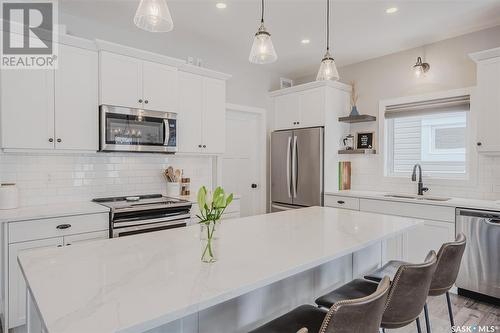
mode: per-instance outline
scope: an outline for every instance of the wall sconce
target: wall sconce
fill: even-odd
[[[413,67],[413,69],[417,78],[421,77],[422,75],[429,71],[430,67],[430,66],[428,63],[424,62],[422,62],[422,58],[418,56],[416,64]]]

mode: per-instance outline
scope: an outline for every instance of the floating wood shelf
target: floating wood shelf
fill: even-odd
[[[357,115],[359,116],[355,116],[339,117],[338,119],[340,122],[353,123],[367,122],[376,121],[376,117],[375,116],[367,115]]]
[[[339,154],[376,154],[376,150],[374,149],[352,149],[350,150],[339,150],[338,153]]]

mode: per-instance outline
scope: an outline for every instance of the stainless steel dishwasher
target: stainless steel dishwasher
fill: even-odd
[[[467,238],[467,244],[458,278],[456,283],[460,294],[461,289],[467,292],[477,293],[496,298],[500,298],[500,212],[464,209],[457,209],[456,214],[456,233],[463,232]]]

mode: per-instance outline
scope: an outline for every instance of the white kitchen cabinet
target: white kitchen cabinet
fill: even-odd
[[[178,125],[177,136],[179,152],[198,153],[202,151],[202,137],[201,122],[204,105],[203,92],[203,79],[201,76],[189,73],[181,72],[179,74],[179,111],[177,121]]]
[[[225,137],[226,133],[225,126],[225,114],[226,110],[225,108],[226,90],[225,81],[217,79],[206,78],[204,80],[204,101],[205,107],[202,119],[203,147],[203,152],[221,154],[225,152]]]
[[[152,110],[177,112],[178,108],[178,90],[177,69],[173,67],[153,62],[143,61],[142,64],[142,71],[143,91],[142,95],[144,100],[144,108]]]
[[[274,126],[276,130],[295,128],[300,118],[299,98],[299,94],[287,94],[285,95],[277,96],[274,101],[275,105],[274,116],[275,122]]]
[[[477,62],[477,86],[476,95],[472,102],[471,106],[476,114],[477,128],[477,137],[476,144],[479,152],[490,153],[500,153],[500,138],[498,134],[498,125],[500,122],[500,48],[498,52],[498,57],[494,58],[489,58]]]
[[[5,240],[1,248],[7,259],[4,263],[2,272],[3,290],[2,294],[6,295],[5,310],[8,320],[3,326],[11,328],[25,324],[26,296],[26,286],[16,258],[20,251],[44,247],[56,247],[68,246],[80,242],[109,238],[109,213],[97,213],[95,214],[87,214],[21,221],[6,223],[2,226],[3,239]]]
[[[26,286],[25,281],[17,261],[18,253],[24,250],[46,247],[55,247],[63,245],[63,237],[52,238],[18,243],[10,244],[8,247],[8,309],[9,329],[20,325],[24,325],[26,320]]]
[[[54,71],[41,69],[35,70],[13,70],[1,70],[1,116],[2,148],[7,149],[54,149]]]
[[[60,149],[98,151],[98,57],[97,52],[65,45],[59,45],[59,61],[58,68],[55,72],[55,148]]]
[[[99,64],[100,76],[99,80],[100,88],[100,104],[129,107],[141,108],[143,104],[142,95],[142,61],[138,59],[108,52],[102,51],[99,58]]]
[[[181,72],[179,74],[179,93],[180,99],[179,103],[178,126],[178,142],[179,152],[186,153],[202,153],[219,154],[225,151],[225,80],[204,77],[196,74]]]
[[[177,80],[177,69],[168,65],[147,61],[133,57],[116,54],[105,51],[101,51],[100,58],[100,103],[102,104],[135,108],[141,108],[158,111],[177,112],[178,107]]]
[[[97,75],[97,51],[60,44],[59,49],[58,66],[57,70],[14,70],[2,71],[1,91],[2,141],[2,148],[6,149],[77,150],[96,151],[98,146],[97,100],[98,96]]]
[[[446,222],[426,220],[421,224],[406,234],[407,250],[406,260],[414,263],[423,262],[423,261],[430,250],[435,250],[437,253],[442,244],[454,240],[455,236],[455,224]]]
[[[276,96],[274,99],[274,121],[276,130],[298,128],[321,126],[325,126],[325,114],[327,111],[327,100],[326,102],[327,87],[315,87],[317,88],[306,89],[299,91]]]

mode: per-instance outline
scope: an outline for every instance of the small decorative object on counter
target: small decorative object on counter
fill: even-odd
[[[351,85],[352,86],[351,99],[351,111],[349,116],[359,116],[359,113],[357,109],[358,94],[357,93],[355,82],[353,81]]]
[[[18,197],[18,189],[15,183],[3,183],[1,184],[0,185],[0,209],[14,209],[18,207],[19,198]]]
[[[346,150],[353,150],[354,148],[354,136],[350,134],[349,134],[343,138],[342,141],[343,149]]]
[[[351,188],[351,162],[349,161],[340,161],[339,164],[339,190],[350,190]]]
[[[163,172],[165,178],[167,182],[166,192],[167,196],[171,196],[176,197],[180,195],[181,193],[181,187],[180,183],[181,177],[181,171],[178,169],[174,171],[174,167],[170,166]]]
[[[202,186],[198,192],[197,200],[200,212],[200,215],[197,215],[200,221],[201,261],[207,263],[213,263],[217,261],[218,242],[218,238],[216,234],[216,230],[220,225],[220,221],[225,209],[229,206],[233,199],[233,194],[226,195],[224,191],[221,187],[217,187],[213,193],[207,191],[206,187]]]

